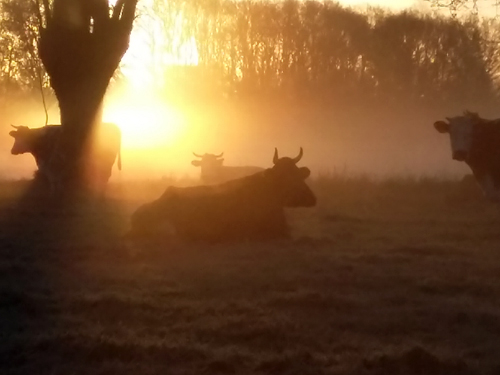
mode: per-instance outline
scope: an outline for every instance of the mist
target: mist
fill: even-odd
[[[236,105],[226,103],[215,106],[185,106],[177,109],[183,116],[181,132],[149,146],[133,147],[134,137],[123,131],[122,149],[123,171],[114,170],[112,180],[172,178],[198,178],[200,171],[189,163],[195,158],[192,153],[224,153],[224,165],[252,165],[271,168],[275,146],[281,156],[295,156],[302,146],[305,154],[300,164],[310,167],[313,177],[320,175],[341,174],[349,176],[363,175],[376,178],[384,178],[397,176],[416,177],[458,178],[468,172],[467,165],[451,160],[448,137],[438,134],[432,125],[435,121],[453,113],[438,114],[434,111],[425,111],[420,108],[392,110],[372,107],[332,108],[314,104],[292,105],[282,103],[274,105],[240,103]],[[36,169],[33,157],[29,154],[14,156],[9,154],[14,140],[8,135],[10,127],[6,126],[0,139],[1,168],[0,175],[5,179],[30,178]],[[4,117],[6,124],[25,125],[39,127],[44,125],[45,120],[43,111],[26,103],[19,102],[13,105],[9,115]],[[59,123],[56,110],[51,110],[49,123]],[[147,129],[144,123],[137,123],[136,127]]]
[[[447,137],[437,133],[432,126],[435,121],[470,110],[484,117],[500,116],[498,108],[500,54],[491,42],[500,34],[498,21],[473,18],[454,19],[411,11],[395,13],[373,7],[362,13],[330,2],[253,3],[229,13],[231,3],[223,3],[219,12],[187,11],[158,9],[141,12],[133,31],[130,48],[108,90],[104,103],[104,121],[115,122],[122,130],[123,171],[114,170],[112,180],[175,178],[198,178],[200,171],[191,165],[194,153],[224,153],[224,164],[270,167],[275,146],[282,156],[295,156],[300,148],[305,149],[302,163],[310,168],[313,176],[336,174],[382,178],[397,176],[459,178],[469,171],[465,164],[452,161]],[[8,83],[1,93],[0,177],[8,179],[31,178],[36,166],[31,155],[11,156],[10,151],[13,141],[8,134],[11,124],[37,127],[45,125],[45,115],[36,81],[37,75],[26,58],[16,57],[16,65],[5,59],[1,79]],[[49,102],[49,124],[60,123],[57,104],[46,79],[43,90]],[[10,24],[1,24],[12,36],[19,32]],[[31,44],[19,36],[19,51]],[[162,61],[160,53],[167,53],[169,61]],[[134,50],[137,39],[142,48]]]

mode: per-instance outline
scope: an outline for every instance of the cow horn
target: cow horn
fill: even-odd
[[[20,126],[16,126],[12,124],[11,125],[12,127],[17,130],[21,127]]]
[[[204,156],[200,155],[196,154],[197,153],[192,152],[195,157],[201,158]]]
[[[224,154],[224,152],[222,152],[222,153],[218,155],[213,155],[217,158],[221,158]]]
[[[278,152],[277,148],[275,148],[275,152],[273,158],[273,164],[276,164],[279,159]]]
[[[298,156],[291,160],[295,161],[293,162],[295,163],[299,162],[301,159],[303,155],[303,150],[301,146],[300,149]]]
[[[451,122],[451,118],[449,117],[445,117],[445,119],[449,122]]]

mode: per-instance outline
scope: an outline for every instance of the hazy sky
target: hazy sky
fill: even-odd
[[[395,10],[399,10],[407,8],[414,8],[420,10],[431,10],[430,2],[425,0],[338,0],[341,4],[349,6],[360,6],[362,7],[367,5],[385,7]],[[478,0],[479,15],[487,17],[497,16],[500,15],[500,6],[495,8],[495,0]],[[471,2],[467,2],[462,11],[467,14],[470,10]],[[445,8],[441,9],[441,14],[448,14],[447,10]]]
[[[385,7],[389,7],[395,9],[399,9],[406,8],[412,6],[416,2],[413,0],[340,0],[340,3],[347,5],[365,5],[367,4],[377,6]]]

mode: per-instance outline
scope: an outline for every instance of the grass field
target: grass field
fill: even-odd
[[[319,200],[315,209],[299,209],[288,212],[294,239],[275,242],[209,246],[171,242],[127,243],[121,238],[127,229],[129,216],[139,204],[157,197],[170,181],[131,182],[111,185],[105,202],[84,205],[77,211],[43,210],[26,204],[16,205],[27,182],[3,182],[0,197],[0,374],[284,374],[427,375],[500,374],[500,212],[483,198],[477,188],[469,182],[428,179],[398,178],[376,181],[368,178],[331,175],[309,181]]]

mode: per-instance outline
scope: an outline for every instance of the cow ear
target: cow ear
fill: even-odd
[[[448,133],[449,131],[449,124],[443,121],[438,121],[434,123],[434,126],[437,131],[441,133]]]
[[[11,131],[10,130],[9,135],[15,138],[16,137],[17,131]]]
[[[201,166],[201,161],[199,160],[194,160],[190,163],[194,166]]]
[[[308,177],[310,176],[310,172],[309,168],[305,167],[301,167],[300,169],[299,167],[300,175],[303,179],[309,178]]]

